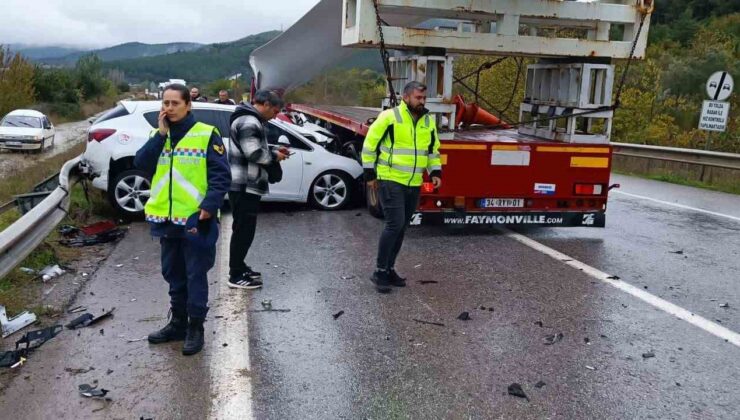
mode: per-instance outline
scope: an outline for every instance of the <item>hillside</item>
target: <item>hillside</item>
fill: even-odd
[[[12,53],[19,53],[29,59],[35,61],[42,59],[53,59],[77,53],[84,53],[82,49],[70,47],[48,46],[39,46],[20,44],[9,44],[7,46]]]
[[[251,51],[269,41],[279,34],[279,31],[270,31],[246,37],[237,41],[208,45],[193,51],[180,52],[161,56],[112,61],[104,63],[104,69],[117,69],[123,71],[128,81],[133,82],[166,80],[172,78],[181,78],[194,83],[202,83],[225,77],[237,73],[243,73],[247,76],[251,76],[248,64],[248,58]]]
[[[97,55],[102,61],[110,61],[149,57],[171,54],[186,51],[192,51],[203,47],[203,44],[193,43],[177,43],[155,44],[148,44],[136,42],[132,42],[98,50],[86,51],[77,51],[63,56],[38,58],[34,60],[40,63],[57,66],[70,66],[75,64],[80,57],[86,54],[93,53]]]

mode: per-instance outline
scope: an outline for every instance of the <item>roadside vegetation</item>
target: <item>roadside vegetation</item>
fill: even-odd
[[[129,91],[129,85],[124,82],[122,73],[114,71],[103,73],[102,62],[97,56],[90,54],[81,57],[73,68],[52,68],[35,65],[19,54],[12,54],[0,44],[0,109],[0,117],[15,109],[30,108],[38,110],[48,115],[55,124],[80,120],[112,107],[121,95]]]

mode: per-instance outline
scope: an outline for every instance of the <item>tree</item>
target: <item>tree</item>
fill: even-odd
[[[109,86],[106,80],[103,76],[102,67],[102,62],[98,56],[94,54],[89,54],[81,57],[78,61],[75,67],[75,71],[77,78],[79,88],[84,98],[88,100],[93,99],[99,99],[105,93]]]
[[[0,117],[15,109],[25,107],[33,104],[34,98],[34,89],[33,85],[34,67],[19,54],[11,54],[9,50],[0,45]]]

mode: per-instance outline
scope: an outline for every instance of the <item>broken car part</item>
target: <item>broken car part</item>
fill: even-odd
[[[0,304],[0,326],[2,330],[2,337],[5,338],[21,329],[26,327],[32,323],[36,322],[37,318],[35,314],[25,311],[10,319],[8,319],[5,307]]]
[[[59,334],[64,328],[60,325],[55,325],[43,329],[27,332],[21,339],[16,342],[16,349],[18,350],[23,345],[25,345],[24,350],[34,349],[39,347]]]

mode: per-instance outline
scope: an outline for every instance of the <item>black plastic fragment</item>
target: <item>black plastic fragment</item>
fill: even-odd
[[[462,312],[457,318],[458,320],[467,321],[471,320],[472,319],[470,316],[469,312],[465,311],[466,312]]]
[[[530,400],[523,390],[520,384],[516,383],[511,383],[513,384],[509,385],[507,390],[509,395],[525,399],[528,401]]]
[[[343,312],[345,311],[341,310],[340,311],[332,315],[335,320],[337,319],[345,313]]]
[[[27,332],[21,339],[16,342],[16,350],[22,348],[26,350],[37,348],[57,335],[64,329],[61,325],[55,325],[43,329]],[[20,346],[25,345],[25,348]]]

